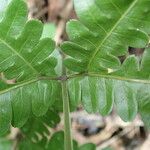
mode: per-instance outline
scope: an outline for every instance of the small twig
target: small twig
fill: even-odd
[[[110,139],[105,142],[101,144],[101,143],[96,145],[98,145],[98,150],[104,149],[105,148],[109,146],[113,143],[114,143],[120,139],[122,137],[134,131],[135,127],[132,127],[128,129],[125,129],[119,134]]]
[[[57,45],[58,45],[62,42],[61,37],[65,31],[66,23],[69,18],[71,12],[73,8],[73,2],[72,1],[68,2],[68,3],[64,9],[61,14],[62,14],[61,17],[62,18],[59,22],[57,27],[55,39]]]
[[[39,13],[34,16],[34,18],[40,19],[38,18],[40,18],[45,14],[48,12],[48,7],[46,7],[42,9]]]
[[[11,150],[17,150],[18,146],[19,143],[22,138],[22,136],[21,131],[17,128],[13,128],[12,126],[11,131],[11,132],[9,136],[8,137],[9,140],[13,141],[13,145]]]
[[[1,79],[4,83],[9,84],[15,84],[16,83],[16,79],[15,78],[10,80],[6,79],[5,75],[3,74],[5,73],[0,73],[0,81]]]

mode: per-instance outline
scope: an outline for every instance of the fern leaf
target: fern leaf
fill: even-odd
[[[11,124],[16,127],[22,127],[31,115],[40,116],[45,114],[49,108],[54,103],[59,86],[60,87],[59,83],[54,80],[56,76],[55,70],[56,62],[55,58],[50,57],[50,54],[54,51],[55,47],[54,41],[49,38],[44,38],[40,39],[42,34],[43,26],[41,22],[34,20],[27,21],[27,7],[25,3],[21,0],[13,0],[8,7],[2,21],[0,23],[0,73],[3,73],[5,79],[15,79],[16,83],[12,85],[7,85],[0,81],[0,134],[4,134],[9,128]]]
[[[26,123],[21,129],[22,132],[25,138],[35,143],[39,143],[41,142],[45,145],[47,144],[48,140],[48,138],[51,134],[49,130],[51,128],[57,127],[55,126],[60,122],[60,118],[57,112],[53,110],[48,110],[48,112],[43,116],[39,117],[31,116]],[[39,137],[40,135],[40,139]]]
[[[27,121],[31,114],[33,114],[36,116],[40,116],[45,114],[49,108],[51,106],[52,106],[56,98],[56,93],[55,93],[58,86],[58,82],[54,81],[39,80],[35,79],[36,80],[31,80],[20,83],[13,86],[0,91],[0,125],[0,134],[4,133],[9,129],[10,125],[11,124],[16,127],[22,127],[26,121]]]
[[[47,149],[56,150],[56,149],[60,150],[58,149],[63,150],[64,150],[64,145],[63,147],[64,143],[63,140],[64,142],[64,132],[60,131],[58,132],[56,132],[51,138],[48,144]],[[88,143],[81,146],[78,146],[77,142],[75,141],[73,141],[73,144],[74,150],[95,150],[96,148],[96,146],[94,144]]]
[[[0,24],[0,30],[1,28],[0,37],[0,72],[3,72],[8,79],[16,78],[18,82],[29,78],[34,76],[45,75],[54,75],[54,68],[56,64],[56,60],[48,58],[53,51],[55,47],[54,43],[51,39],[47,38],[40,40],[43,28],[43,27],[42,23],[36,20],[31,20],[26,23],[27,19],[27,10],[25,2],[24,2],[20,0],[13,0],[11,4],[9,6],[3,19]]]
[[[74,72],[79,72],[75,75],[69,75],[71,78],[78,77],[78,79],[69,79],[68,84],[70,98],[73,104],[77,105],[79,99],[81,99],[84,107],[89,113],[95,112],[99,112],[103,115],[109,114],[114,106],[116,107],[118,113],[123,120],[128,121],[133,120],[139,110],[137,109],[143,104],[139,104],[139,97],[141,98],[147,96],[148,108],[149,108],[150,95],[148,93],[144,93],[144,86],[149,92],[150,76],[150,48],[148,48],[149,39],[148,35],[150,32],[150,0],[132,0],[128,1],[122,0],[111,0],[107,1],[99,0],[74,0],[75,9],[80,21],[74,20],[69,21],[67,25],[67,31],[70,41],[64,42],[61,47],[67,58],[64,61],[65,66],[70,70]],[[143,48],[147,47],[145,50],[141,62],[136,56],[129,56],[128,51],[129,46],[137,48]],[[122,64],[118,56],[128,56]],[[145,103],[145,100],[142,100],[141,103]],[[150,112],[148,110],[147,117]]]
[[[78,72],[101,72],[108,73],[108,68],[115,70],[120,68],[121,64],[118,57],[127,54],[127,47],[129,46],[139,48],[144,48],[148,44],[149,40],[148,34],[150,33],[150,17],[149,19],[150,13],[150,0],[136,0],[126,1],[118,0],[120,1],[112,0],[106,2],[102,0],[74,0],[75,8],[80,21],[74,20],[70,21],[67,25],[67,29],[68,35],[70,39],[70,42],[65,42],[62,46],[63,51],[69,56],[63,63],[71,70]]]

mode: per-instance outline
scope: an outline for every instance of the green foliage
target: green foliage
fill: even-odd
[[[51,134],[50,132],[50,128],[52,128],[56,127],[59,122],[60,122],[60,118],[58,114],[58,113],[53,110],[48,110],[48,111],[44,116],[40,117],[31,116],[26,123],[21,129],[22,132],[26,139],[27,137],[28,141],[29,139],[33,142],[35,143],[39,143],[41,142],[46,144],[48,140],[49,135]]]
[[[99,0],[74,0],[75,8],[79,20],[72,20],[67,23],[67,31],[70,41],[64,42],[59,50],[55,48],[55,42],[48,37],[54,37],[55,32],[47,34],[47,25],[44,26],[44,32],[42,22],[35,20],[27,21],[27,5],[21,0],[13,0],[5,12],[0,23],[0,74],[0,102],[0,135],[6,134],[11,125],[21,128],[25,137],[18,147],[21,149],[48,149],[55,150],[64,148],[64,132],[55,133],[48,142],[46,137],[50,135],[48,128],[53,127],[59,122],[58,112],[62,110],[62,98],[66,104],[69,96],[71,110],[75,110],[81,102],[88,113],[98,112],[103,115],[108,115],[111,111],[114,106],[121,118],[125,121],[132,121],[139,111],[145,123],[149,126],[150,106],[150,51],[149,44],[150,24],[150,0],[113,0],[109,1]],[[129,55],[128,46],[138,48],[145,48],[144,53],[140,59],[133,55]],[[74,141],[74,150],[95,150],[94,144],[87,144],[80,147]],[[6,6],[0,6],[0,12],[4,12]],[[65,54],[65,59],[58,53],[62,50]],[[122,64],[120,60],[120,55],[126,57]],[[64,91],[66,97],[62,97],[62,91]],[[12,84],[8,83],[12,80],[16,82]],[[43,138],[39,140],[37,133]],[[61,86],[63,81],[65,88]],[[69,123],[67,117],[65,123]],[[0,146],[6,145],[2,143]]]
[[[48,147],[48,149],[53,150],[57,150],[55,149],[60,150],[64,150],[64,142],[63,144],[64,138],[64,133],[60,131],[61,132],[58,132],[54,134],[49,142]],[[73,141],[73,144],[74,150],[96,150],[96,149],[95,145],[94,145],[90,143],[80,146],[79,147],[76,141]]]
[[[8,129],[11,123],[16,127],[22,127],[23,125],[28,119],[32,112],[34,115],[39,116],[44,115],[55,100],[57,93],[57,87],[59,83],[53,80],[49,81],[42,77],[47,75],[56,76],[54,68],[56,65],[56,59],[48,57],[53,51],[55,47],[54,43],[51,39],[47,38],[40,40],[42,32],[43,25],[39,21],[33,20],[26,22],[27,18],[27,10],[25,2],[19,0],[13,0],[6,12],[5,16],[0,24],[0,30],[1,28],[0,37],[0,65],[1,63],[0,72],[4,72],[5,79],[14,79],[15,77],[16,83],[11,86],[6,86],[4,83],[1,87],[0,96],[0,134],[5,133]]]
[[[12,0],[1,0],[0,3],[1,3],[0,8],[0,22],[1,20],[2,19],[6,8],[10,2]]]
[[[54,133],[51,138],[47,143],[48,144],[43,143],[45,144],[41,143],[38,143],[34,144],[36,143],[31,141],[27,139],[26,139],[21,142],[19,146],[19,150],[27,150],[25,149],[32,150],[36,150],[34,149],[39,150],[64,150],[64,133],[63,131],[59,131],[59,132]],[[95,145],[90,143],[79,146],[77,142],[75,140],[74,143],[74,150],[96,150],[96,149]]]
[[[6,130],[8,130],[11,123],[16,127],[22,127],[24,123],[25,123],[32,113],[36,116],[39,116],[44,115],[55,100],[56,96],[55,89],[56,88],[58,83],[55,83],[55,81],[51,81],[51,82],[44,80],[30,80],[25,82],[17,84],[16,85],[6,89],[0,91],[0,108],[1,106],[0,113],[0,123],[1,121],[0,128],[1,128],[0,133],[2,134],[6,132]]]
[[[10,150],[12,148],[13,144],[13,142],[9,140],[7,140],[4,138],[0,138],[0,150]]]
[[[69,91],[72,101],[78,102],[81,99],[84,107],[88,112],[99,112],[103,115],[107,115],[112,109],[113,104],[114,104],[121,118],[126,121],[130,121],[134,119],[140,106],[139,102],[145,104],[144,100],[138,98],[145,97],[145,92],[140,90],[147,88],[148,91],[149,91],[150,61],[150,47],[148,49],[150,29],[150,0],[132,0],[128,1],[114,0],[106,2],[102,0],[74,0],[75,8],[79,20],[72,20],[67,23],[67,31],[70,41],[64,42],[61,46],[63,52],[67,55],[64,64],[68,69],[78,73],[76,77],[80,77],[80,81],[75,81],[76,79],[69,80],[69,86],[73,81],[72,85],[73,85]],[[135,56],[130,56],[128,50],[129,46],[137,48],[143,48],[147,47],[145,50],[141,60]],[[127,57],[122,64],[118,56],[122,56]],[[150,101],[149,92],[147,94],[146,92],[147,101]],[[150,112],[146,111],[148,117]]]
[[[67,67],[72,70],[76,72],[89,72],[104,73],[108,73],[108,67],[114,71],[119,69],[121,65],[120,61],[118,57],[127,54],[127,50],[128,46],[139,48],[143,48],[147,45],[149,41],[149,36],[145,33],[150,33],[150,20],[149,16],[150,14],[150,10],[149,6],[150,4],[149,0],[133,0],[127,1],[123,0],[123,1],[114,0],[106,2],[102,0],[74,0],[76,12],[80,21],[74,20],[70,21],[67,25],[67,31],[71,42],[65,42],[62,46],[63,51],[70,56],[64,62]]]
[[[41,22],[34,20],[28,21],[26,24],[27,16],[27,11],[26,4],[22,1],[14,0],[8,8],[4,18],[0,24],[1,31],[0,34],[0,44],[1,52],[0,63],[1,65],[0,72],[3,72],[8,79],[16,78],[17,81],[21,81],[32,77],[43,75],[53,75],[54,73],[54,68],[56,65],[56,60],[48,58],[53,51],[55,47],[54,43],[51,39],[47,38],[40,40],[41,34],[42,34],[43,26]]]
[[[48,38],[46,37],[54,39],[55,35],[56,29],[55,25],[51,23],[45,23],[44,26],[42,36],[41,38]]]

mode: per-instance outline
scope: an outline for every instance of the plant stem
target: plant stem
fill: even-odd
[[[62,61],[62,76],[64,77],[62,81],[61,80],[62,86],[62,91],[63,105],[64,121],[64,149],[67,150],[73,150],[73,144],[71,132],[71,126],[70,111],[69,99],[68,94],[67,82],[66,67],[64,66]],[[62,55],[62,60],[63,60],[64,60],[65,56],[60,50],[61,57]]]
[[[73,145],[71,133],[71,125],[70,112],[69,101],[68,94],[67,85],[67,81],[62,81],[62,90],[63,104],[64,120],[64,144],[65,150],[73,150]]]

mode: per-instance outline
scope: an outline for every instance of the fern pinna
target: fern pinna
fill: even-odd
[[[41,38],[43,27],[42,22],[35,20],[27,21],[27,5],[21,0],[12,0],[6,11],[0,23],[0,113],[0,134],[2,135],[7,132],[11,125],[21,128],[25,127],[31,118],[40,118],[47,114],[52,109],[58,116],[58,104],[62,105],[65,116],[65,135],[58,133],[59,136],[71,140],[71,136],[70,129],[66,131],[68,126],[70,128],[69,113],[70,112],[69,101],[71,109],[75,109],[81,102],[85,110],[90,113],[95,113],[99,112],[102,115],[108,115],[112,110],[114,105],[120,117],[125,121],[132,121],[139,111],[146,125],[150,125],[149,119],[150,111],[150,50],[149,45],[150,23],[150,0],[74,0],[75,9],[79,20],[70,20],[67,24],[67,31],[70,41],[66,41],[61,44],[60,49],[64,54],[62,57],[63,61],[60,69],[58,72],[58,58],[54,57],[53,52],[57,50],[55,46],[55,42],[49,38]],[[128,47],[141,48],[145,49],[142,57],[128,54]],[[80,149],[85,149],[84,147],[78,148],[70,140],[70,144],[65,141],[65,150]],[[84,145],[91,150],[96,149],[91,143],[90,146]],[[7,80],[12,80],[16,81],[12,84],[8,84]],[[125,60],[121,63],[120,56],[124,56]],[[48,141],[52,146],[53,141]],[[53,116],[49,115],[50,119]]]

